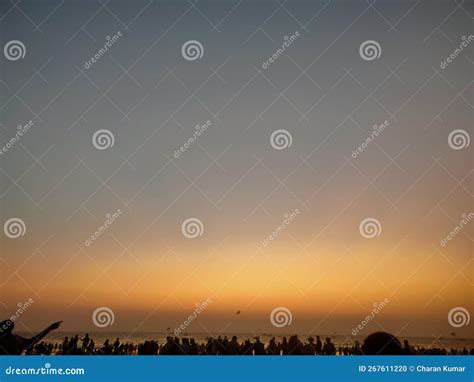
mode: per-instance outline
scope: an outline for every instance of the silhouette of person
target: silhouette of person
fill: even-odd
[[[182,338],[182,346],[181,344],[182,353],[185,355],[189,355],[190,353],[190,343],[188,338]]]
[[[266,354],[265,350],[264,345],[260,340],[259,337],[255,337],[255,342],[253,346],[254,354],[257,355],[264,355]]]
[[[294,336],[290,336],[288,343],[288,355],[303,355],[304,353],[304,349],[303,345],[296,335],[292,335]]]
[[[362,349],[361,349],[359,341],[356,340],[355,343],[353,350],[353,354],[356,355],[361,355],[362,353]]]
[[[94,340],[90,339],[92,340],[89,343],[88,348],[88,352],[89,354],[93,354],[94,352],[95,345]]]
[[[222,355],[226,353],[226,344],[223,339],[222,339],[220,335],[219,335],[216,341],[217,351],[219,355]]]
[[[227,349],[229,341],[227,337],[228,336],[225,336],[222,342],[223,350],[221,354],[223,355],[227,355],[228,353],[228,349]]]
[[[314,343],[314,339],[313,337],[309,337],[308,340],[309,343],[305,346],[305,354],[308,355],[315,355],[316,353],[316,348]]]
[[[328,355],[335,355],[336,353],[336,349],[334,345],[329,337],[327,337],[325,341],[325,343],[322,350],[323,354]]]
[[[316,344],[315,346],[316,350],[316,354],[321,354],[322,352],[322,343],[319,336],[320,335],[316,336]]]
[[[241,354],[244,355],[252,355],[253,346],[251,342],[247,339],[241,347]]]
[[[282,352],[282,355],[287,355],[288,353],[288,345],[287,338],[285,337],[283,337],[282,342],[280,347]]]
[[[70,340],[69,345],[67,350],[67,354],[70,355],[77,355],[78,353],[78,343],[79,339],[78,335],[76,335]]]
[[[166,340],[166,342],[161,349],[160,355],[172,355],[173,353],[173,348],[174,344],[173,337],[169,336],[168,336]]]
[[[82,351],[83,353],[87,353],[88,349],[89,341],[90,343],[90,338],[88,333],[86,333],[84,338],[82,340]]]
[[[113,354],[118,354],[119,346],[120,346],[120,342],[119,338],[116,338],[116,339],[113,345]]]
[[[403,351],[402,347],[398,339],[393,335],[389,333],[385,332],[376,332],[369,335],[364,341],[362,348],[363,353],[367,355],[402,355]]]
[[[14,324],[13,320],[5,320],[0,323],[0,355],[21,355],[25,351],[32,350],[33,346],[46,336],[50,331],[55,330],[59,327],[62,321],[55,322],[36,335],[30,338],[25,338],[21,336],[13,334]]]
[[[228,343],[227,348],[227,353],[230,355],[236,355],[240,354],[240,345],[237,340],[237,336],[233,336],[230,342]]]
[[[68,350],[69,342],[69,338],[66,336],[63,341],[61,349],[62,349],[62,353],[63,355],[66,354],[67,348]]]
[[[414,349],[411,347],[408,340],[404,340],[403,353],[405,355],[414,355],[415,353]]]
[[[279,351],[279,350],[276,343],[275,337],[272,337],[269,342],[269,344],[267,347],[267,354],[270,355],[277,355]]]
[[[102,354],[106,355],[110,355],[112,351],[112,346],[110,344],[109,339],[106,339],[106,340],[103,345],[102,350]]]
[[[138,344],[138,355],[154,355],[158,353],[159,347],[157,342],[153,340],[151,341],[147,340],[143,343]],[[167,338],[173,340],[171,339],[173,338],[169,337]],[[171,354],[169,353],[167,354],[163,354],[166,355]]]
[[[191,338],[190,341],[190,347],[189,354],[192,355],[198,355],[199,353],[198,345],[196,343],[194,338]]]

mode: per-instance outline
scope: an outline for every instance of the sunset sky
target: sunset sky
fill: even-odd
[[[391,300],[362,333],[384,330],[403,335],[471,335],[469,326],[453,329],[446,318],[453,307],[463,307],[474,314],[472,249],[474,223],[469,223],[444,247],[440,243],[473,209],[472,145],[457,151],[449,147],[448,134],[458,128],[472,136],[472,47],[463,51],[443,71],[439,66],[472,30],[472,21],[465,9],[449,2],[419,4],[378,1],[372,8],[365,2],[293,2],[284,6],[274,1],[187,2],[111,1],[105,6],[93,1],[63,3],[22,1],[21,12],[2,1],[0,28],[1,44],[20,39],[27,49],[23,60],[0,59],[0,135],[2,147],[15,135],[18,126],[33,120],[34,126],[0,158],[0,204],[2,224],[11,217],[23,219],[27,232],[16,240],[0,235],[0,311],[5,319],[15,312],[18,303],[34,299],[17,324],[18,330],[35,330],[61,318],[64,330],[94,330],[91,314],[98,306],[113,309],[115,321],[108,331],[160,331],[178,326],[193,310],[197,302],[213,300],[188,332],[349,333],[373,308],[375,301]],[[273,328],[268,316],[275,307],[288,307],[293,319],[290,327]],[[203,46],[203,57],[194,61],[184,59],[180,49],[187,40],[198,40]],[[104,128],[114,133],[114,146],[98,151],[92,143],[93,133]],[[190,240],[182,234],[182,222],[189,218],[199,218],[204,228],[201,236]],[[362,60],[358,49],[365,40],[376,40],[382,48],[379,59]],[[286,129],[292,136],[291,146],[277,151],[269,142],[273,130]],[[381,234],[369,240],[360,234],[359,225],[367,217],[380,221]],[[356,159],[351,155],[371,134],[373,125],[390,124]],[[265,70],[262,65],[296,30],[301,35]],[[262,244],[295,208],[301,212],[267,247]],[[119,208],[122,213],[90,246],[83,243]],[[172,155],[208,120],[212,123],[178,159]],[[88,70],[83,66],[120,30],[122,35]]]

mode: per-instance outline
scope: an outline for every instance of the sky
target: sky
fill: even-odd
[[[389,300],[362,333],[384,330],[403,335],[446,335],[473,336],[468,325],[454,328],[448,319],[453,308],[473,312],[472,224],[461,222],[472,213],[473,180],[472,169],[472,46],[450,56],[472,32],[472,6],[447,1],[435,2],[295,1],[164,2],[152,1],[44,1],[0,4],[0,41],[2,48],[12,41],[22,42],[24,57],[0,57],[0,121],[1,145],[0,206],[2,221],[0,310],[5,318],[14,313],[19,303],[34,300],[17,321],[18,330],[34,330],[61,318],[64,330],[94,329],[94,310],[105,307],[113,311],[114,323],[100,330],[159,331],[179,326],[202,301],[212,301],[187,331],[194,332],[350,333],[373,309],[374,304]],[[291,323],[280,328],[272,324],[271,311],[284,307],[291,313]],[[23,235],[11,239],[5,227],[10,218],[22,219]],[[197,219],[198,236],[182,227],[186,219]],[[13,144],[5,146],[29,120],[34,124]],[[181,49],[189,40],[199,55]],[[360,223],[375,220],[375,234]],[[460,224],[462,228],[443,245],[442,241]],[[376,53],[359,49],[366,42]],[[86,243],[105,224],[98,236]],[[99,133],[105,141],[94,141]]]

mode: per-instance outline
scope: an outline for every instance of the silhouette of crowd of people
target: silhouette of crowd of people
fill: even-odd
[[[461,350],[456,349],[412,347],[406,339],[403,344],[392,334],[384,332],[375,332],[365,338],[362,345],[356,340],[353,346],[341,346],[337,348],[328,336],[323,340],[319,336],[309,337],[303,342],[295,335],[288,337],[283,337],[280,342],[274,337],[270,339],[267,345],[262,342],[259,337],[254,337],[252,342],[249,338],[240,343],[235,335],[230,340],[226,337],[208,338],[206,342],[199,343],[193,338],[168,336],[165,343],[160,343],[155,340],[147,340],[142,343],[122,342],[118,338],[112,343],[108,339],[101,345],[97,345],[88,333],[81,337],[77,334],[71,337],[65,337],[62,343],[45,342],[41,340],[51,331],[59,328],[61,321],[54,323],[36,335],[30,338],[26,338],[13,334],[14,322],[7,320],[0,323],[0,355],[157,355],[290,355],[438,355],[474,355],[474,347],[470,351],[465,347]]]

